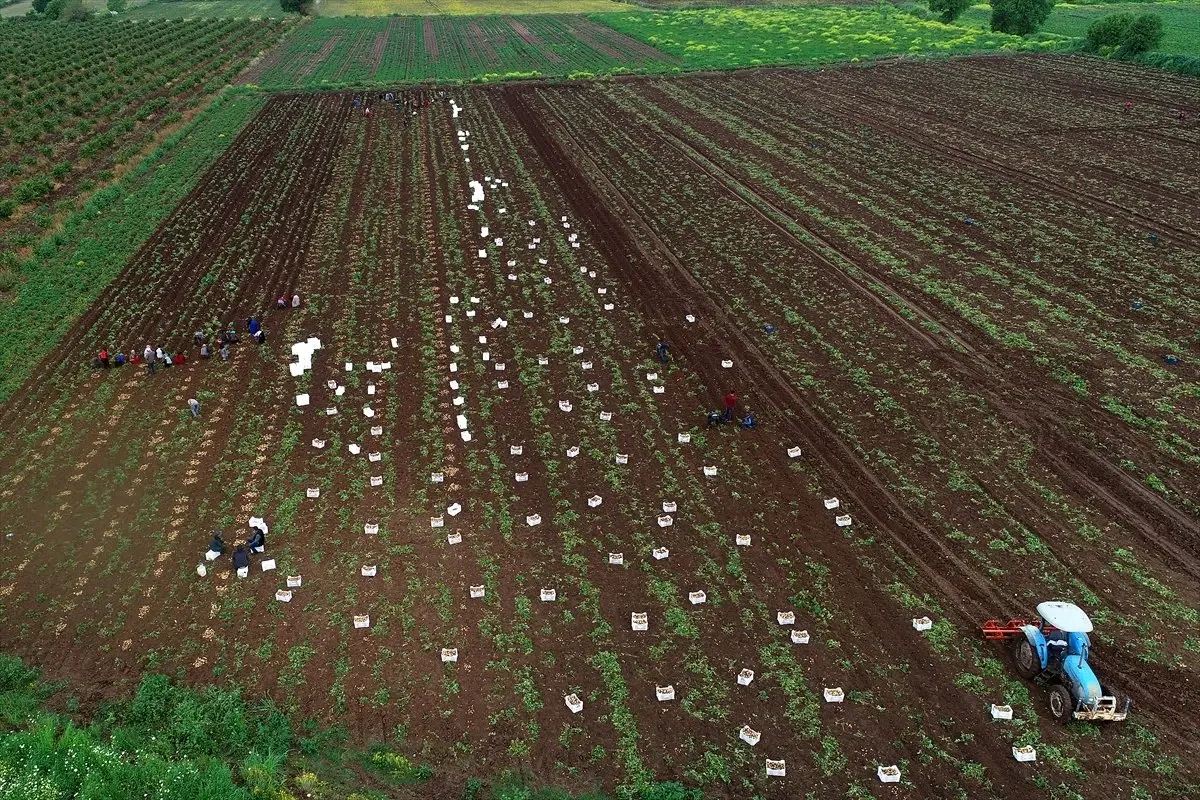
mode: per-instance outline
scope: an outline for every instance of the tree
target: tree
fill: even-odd
[[[1141,54],[1157,48],[1163,38],[1163,25],[1161,17],[1156,14],[1146,13],[1137,16],[1128,27],[1120,43],[1118,53],[1123,56],[1129,56]]]
[[[40,14],[45,13],[50,0],[33,0],[32,5],[33,10]]]
[[[303,14],[306,13],[306,0],[280,0],[280,6],[283,11],[287,12]]]
[[[1056,0],[993,0],[992,4],[991,31],[1024,36],[1035,32],[1047,20]]]
[[[973,0],[929,0],[929,9],[934,12],[940,12],[940,20],[945,23],[951,23],[956,19],[972,4]]]
[[[121,13],[125,11],[127,7],[127,0],[107,0],[107,9],[111,12]]]
[[[1098,52],[1107,47],[1116,47],[1122,43],[1127,31],[1134,20],[1134,14],[1126,12],[1108,14],[1098,19],[1089,26],[1086,33],[1086,49],[1093,52]]]

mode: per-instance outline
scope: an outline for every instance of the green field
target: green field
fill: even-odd
[[[922,19],[884,5],[873,8],[851,8],[836,6],[742,10],[736,9],[713,9],[664,13],[636,13],[597,15],[593,18],[683,60],[688,67],[698,69],[723,69],[758,65],[798,63],[879,56],[896,53],[952,52],[978,50],[1015,49],[1024,46],[1020,38]]]
[[[415,81],[493,80],[516,77],[560,77],[607,74],[652,73],[811,63],[905,54],[1038,48],[1051,46],[959,25],[946,25],[888,7],[813,6],[743,10],[726,8],[671,12],[632,12],[589,15],[486,16],[317,18],[288,37],[247,82],[274,89],[382,86]]]
[[[610,11],[625,6],[616,0],[315,0],[313,12],[322,16],[386,16],[395,14],[408,15],[476,15],[497,14],[584,13],[600,11]]]
[[[262,73],[247,75],[246,82],[279,90],[300,87],[324,88],[381,85],[430,80],[448,81],[523,77],[640,72],[656,73],[679,68],[682,62],[581,15],[535,15],[518,17],[487,16],[318,18],[304,25],[282,43],[280,49],[264,61]]]
[[[1098,18],[1114,12],[1154,13],[1163,17],[1164,37],[1159,51],[1193,56],[1200,55],[1200,3],[1182,0],[1174,2],[1097,4],[1078,5],[1072,4],[1058,4],[1042,29],[1044,32],[1082,38],[1091,24]],[[989,26],[991,7],[982,3],[967,10],[957,22],[973,28],[987,30]]]
[[[285,16],[277,0],[162,0],[158,2],[150,2],[133,7],[122,16],[126,18],[139,19],[168,18],[197,18],[210,17],[233,18],[279,18]]]

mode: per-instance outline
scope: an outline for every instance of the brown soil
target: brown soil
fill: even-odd
[[[542,40],[525,25],[519,21],[513,18],[505,18],[505,22],[511,27],[524,42],[538,49],[541,54],[550,62],[556,64],[563,63],[564,60],[556,53],[544,47]]]
[[[423,20],[423,33],[425,49],[427,57],[430,63],[436,63],[438,60],[438,44],[432,18],[428,17]]]
[[[1053,129],[1043,103],[1073,116],[1065,97],[1131,92],[1148,104],[1178,103],[1196,83],[1065,59],[974,59],[879,68],[457,90],[461,119],[438,103],[414,117],[385,105],[366,119],[345,95],[275,97],[0,417],[0,513],[15,537],[0,541],[0,648],[22,654],[96,699],[123,693],[147,665],[198,681],[231,680],[368,741],[401,737],[408,755],[436,766],[428,797],[458,792],[462,776],[526,768],[544,783],[611,789],[643,774],[703,783],[714,796],[894,795],[874,777],[877,765],[900,763],[910,796],[1032,797],[1039,781],[1093,797],[1127,797],[1133,787],[1183,795],[1194,782],[1196,591],[1195,400],[1184,390],[1193,373],[1126,358],[1130,389],[1106,385],[1118,349],[1184,339],[1193,286],[1176,286],[1177,305],[1115,331],[1101,325],[1107,286],[1068,279],[1076,261],[1124,256],[1124,276],[1143,287],[1194,259],[1195,208],[1160,204],[1186,192],[1196,166],[1181,163],[1179,189],[1098,159],[1092,138],[1030,162],[999,148],[1029,121]],[[1045,687],[1015,679],[1002,648],[978,641],[983,619],[1029,615],[1038,599],[1076,598],[1096,617],[1095,671],[1134,698],[1134,720],[1119,726],[1062,726],[1045,712]],[[129,369],[91,374],[73,365],[105,341],[183,343],[197,326],[263,314],[269,345],[238,345],[231,363],[193,363],[151,378]],[[238,532],[260,511],[273,523],[269,550],[280,570],[237,581],[222,561],[204,581],[193,573],[211,527]],[[1077,369],[1116,399],[1140,408],[1142,386],[1171,397],[1178,442],[1116,417],[1112,400],[1068,390],[1053,374],[1065,346],[1090,355]],[[1144,110],[1136,159],[1163,159],[1196,134]],[[703,429],[703,417],[732,387],[760,418],[759,430]],[[1013,256],[1024,231],[1056,224],[1052,247],[1020,246],[1043,267],[1036,283]],[[288,344],[320,336],[313,373],[298,380],[287,375]],[[1029,81],[1001,103],[972,94],[983,73]],[[1151,222],[1170,243],[1155,250],[1118,233]],[[500,176],[480,211],[467,211],[468,181]],[[775,614],[790,609],[814,642],[793,646]],[[1018,765],[1009,752],[1018,735],[1037,739],[1039,763]],[[1098,101],[1079,124],[1116,124],[1123,112]],[[1037,348],[1008,346],[989,331],[1020,326]],[[272,600],[287,573],[305,576],[291,605]],[[296,288],[307,300],[300,311],[273,311],[269,301]],[[1016,705],[1021,725],[991,722],[988,703]],[[855,522],[839,530],[820,501],[832,495]],[[927,613],[942,625],[936,638],[915,634],[910,620]],[[1044,177],[1076,169],[1103,194]],[[1043,308],[1065,308],[1057,326],[1024,325]],[[1172,491],[1157,493],[1127,463],[1163,476]],[[461,395],[474,439],[464,444],[454,423]],[[788,778],[766,779],[766,758],[787,758]],[[663,500],[679,501],[672,527],[657,526]],[[676,363],[656,365],[653,344],[666,339]],[[180,409],[190,395],[205,405],[198,425]],[[957,295],[934,294],[933,278],[964,283]],[[736,739],[746,723],[764,737],[754,749]],[[632,611],[649,612],[649,632],[629,630]],[[669,682],[680,699],[659,704],[653,688]],[[847,690],[842,706],[820,701],[830,685]],[[562,699],[573,691],[587,707],[573,716]],[[392,368],[375,376],[362,366],[388,357]],[[438,662],[446,646],[459,648],[458,664]],[[734,679],[747,666],[757,674],[749,688]]]

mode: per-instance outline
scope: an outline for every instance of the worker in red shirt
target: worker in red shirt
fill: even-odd
[[[99,353],[99,359],[102,367],[106,369],[110,367],[109,354],[107,348],[102,348]]]
[[[726,421],[732,421],[734,417],[734,411],[738,401],[736,394],[731,390],[725,397],[725,408],[723,418]]]

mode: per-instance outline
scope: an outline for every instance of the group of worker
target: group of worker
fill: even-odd
[[[145,364],[148,374],[154,374],[160,365],[164,368],[184,364],[187,360],[186,355],[181,351],[173,354],[159,346],[152,346],[147,343],[140,355],[135,348],[130,355],[120,350],[113,355],[107,347],[101,348],[96,357],[92,361],[92,367],[106,369],[125,366],[127,364],[134,365]]]
[[[399,112],[410,111],[405,116],[406,123],[420,111],[428,108],[432,105],[446,100],[447,96],[445,90],[433,89],[414,89],[414,90],[395,92],[396,91],[381,92],[377,96],[367,95],[354,95],[352,100],[353,106],[357,109],[361,109],[364,116],[370,118],[373,113],[373,101],[393,105]]]
[[[713,411],[709,412],[707,418],[707,425],[711,427],[734,421],[735,413],[739,400],[736,394],[731,390],[724,397],[724,412]],[[660,364],[667,366],[670,362],[670,343],[661,340],[656,347],[656,356]],[[757,428],[757,421],[752,411],[748,409],[739,423],[740,428],[750,430]]]
[[[101,348],[91,362],[93,368],[107,369],[127,365],[144,365],[148,374],[154,375],[160,367],[166,368],[185,364],[188,359],[182,349],[173,354],[161,347],[147,344],[139,355],[136,349],[130,354],[120,351],[113,354],[108,347]],[[219,330],[212,339],[203,331],[196,331],[193,336],[193,344],[199,348],[199,357],[206,360],[218,354],[223,361],[230,358],[230,346],[241,341],[240,334],[231,322],[225,330]],[[257,316],[246,319],[246,330],[256,344],[265,344],[265,333]],[[293,294],[290,299],[284,294],[275,301],[278,309],[299,308],[301,304],[300,294]],[[198,409],[193,407],[191,412],[198,417]]]
[[[249,540],[244,542],[237,541],[231,555],[232,565],[239,577],[247,577],[249,570],[251,553],[264,553],[266,546],[266,535],[264,529],[260,527],[254,527],[254,531]],[[211,561],[225,554],[227,547],[223,537],[223,532],[219,529],[215,531],[208,547],[207,559]]]

